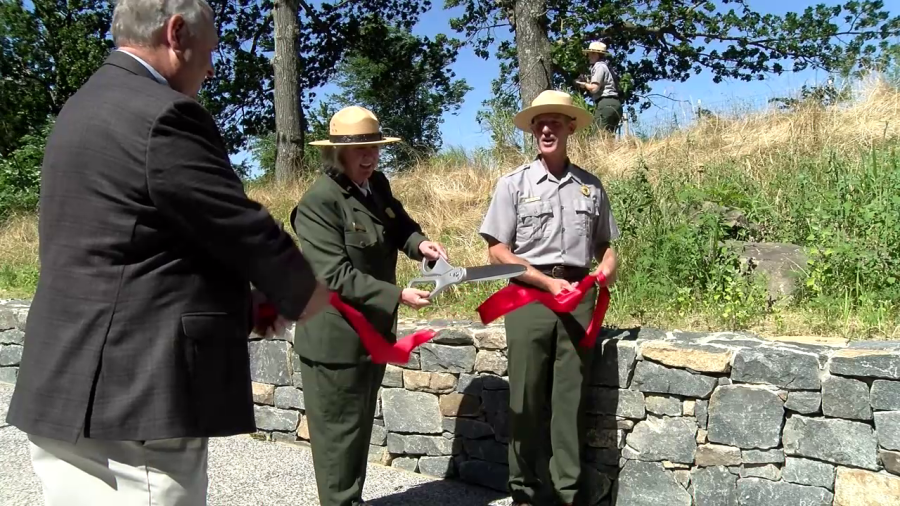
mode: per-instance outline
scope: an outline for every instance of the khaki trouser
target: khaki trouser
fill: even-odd
[[[207,472],[208,438],[185,438],[145,441],[112,441],[81,438],[74,444],[29,434],[31,456],[34,470],[43,487],[45,506],[205,506],[208,481]]]
[[[579,305],[571,314],[557,314],[539,303],[532,303],[505,316],[505,325],[507,334],[510,394],[509,488],[514,502],[551,505],[554,498],[566,504],[575,502],[576,495],[583,485],[581,458],[586,429],[585,424],[584,401],[594,349],[585,349],[577,346],[589,324],[597,295],[597,287],[592,287]],[[549,420],[549,436],[546,432],[545,420]]]

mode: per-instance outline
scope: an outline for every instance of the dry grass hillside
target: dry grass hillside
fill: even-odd
[[[773,170],[781,170],[775,160],[816,156],[824,150],[847,152],[881,145],[887,140],[900,138],[900,91],[879,81],[861,84],[855,101],[850,105],[829,109],[810,107],[788,113],[775,110],[754,114],[731,117],[705,118],[695,127],[674,133],[662,139],[641,140],[636,138],[612,142],[585,135],[575,139],[569,149],[574,162],[597,175],[605,182],[621,177],[643,164],[648,168],[651,182],[657,174],[685,173],[700,176],[707,166],[727,163],[740,165],[752,179],[767,180]],[[432,236],[448,241],[460,262],[480,261],[484,260],[483,243],[475,233],[486,209],[496,178],[529,159],[521,154],[505,152],[463,160],[458,157],[439,158],[422,163],[414,171],[392,178],[392,189],[408,210]],[[287,187],[268,186],[251,188],[248,194],[284,219],[310,184],[305,180]]]
[[[786,112],[777,111],[703,118],[694,126],[659,139],[610,141],[584,134],[571,142],[570,155],[577,164],[599,175],[611,194],[617,190],[617,182],[629,180],[639,168],[652,188],[664,180],[677,181],[682,189],[705,188],[740,180],[738,185],[758,187],[768,207],[787,215],[797,195],[777,187],[791,172],[816,160],[891,146],[900,136],[900,94],[897,89],[877,80],[860,85],[851,102],[832,108],[809,106]],[[517,152],[493,152],[477,156],[447,155],[423,162],[413,170],[392,179],[393,191],[430,237],[444,242],[453,262],[462,266],[485,262],[485,246],[476,233],[489,201],[495,179],[527,159]],[[897,335],[896,306],[892,304],[881,319],[873,324],[852,310],[842,315],[846,319],[837,326],[822,323],[834,317],[810,307],[787,308],[777,314],[770,312],[748,319],[745,326],[766,333],[807,334],[840,333],[844,334]],[[14,217],[0,228],[0,264],[11,278],[17,272],[21,281],[0,284],[0,296],[28,296],[28,277],[36,275],[37,232],[34,216]],[[625,290],[615,295],[608,322],[623,325],[637,323],[704,328],[730,326],[698,305],[691,305],[688,310],[663,300],[650,314],[635,310],[639,291]],[[308,179],[287,186],[249,185],[248,193],[286,223],[289,212],[309,185]],[[473,309],[491,287],[474,285],[449,294],[422,316],[476,317]],[[400,268],[401,283],[407,279],[418,266],[404,259]],[[860,170],[865,162],[850,157],[850,166]],[[616,210],[617,218],[633,211],[625,206]],[[629,267],[633,255],[623,259],[623,268]],[[626,205],[615,195],[611,195],[615,205]]]

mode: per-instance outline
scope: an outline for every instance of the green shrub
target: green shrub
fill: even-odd
[[[24,136],[20,147],[14,151],[8,156],[0,159],[0,223],[14,213],[34,212],[37,208],[39,200],[40,178],[40,172],[47,135],[52,127],[52,123],[46,126],[37,134]]]

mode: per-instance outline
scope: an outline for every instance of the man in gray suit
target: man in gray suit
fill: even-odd
[[[255,432],[247,340],[254,323],[251,283],[288,321],[306,320],[327,305],[327,294],[292,239],[262,206],[248,199],[233,169],[213,117],[193,98],[213,71],[211,56],[218,42],[212,12],[203,0],[118,0],[111,29],[118,48],[62,109],[47,144],[41,175],[40,228],[41,275],[27,323],[22,364],[7,420],[28,434],[33,464],[48,505],[201,505],[206,503],[208,438]]]

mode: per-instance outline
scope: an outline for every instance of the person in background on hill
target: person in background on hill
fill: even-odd
[[[595,103],[595,110],[594,121],[597,126],[611,133],[616,131],[623,115],[622,97],[619,85],[619,79],[615,69],[608,64],[608,54],[607,46],[601,42],[592,42],[585,51],[591,65],[591,72],[589,81],[575,81],[579,86],[588,91]]]
[[[548,89],[514,117],[515,127],[532,134],[538,143],[539,155],[535,160],[519,167],[499,179],[480,231],[488,246],[488,253],[492,263],[527,265],[527,272],[511,281],[556,294],[570,289],[587,275],[595,258],[600,264],[591,274],[602,273],[611,284],[616,272],[616,255],[609,243],[620,235],[606,193],[599,179],[571,162],[567,154],[567,140],[574,133],[590,124],[592,119],[588,111],[573,105],[571,95]],[[583,402],[594,350],[579,348],[576,343],[585,335],[598,296],[595,286],[588,290],[579,306],[571,314],[557,314],[536,301],[506,315],[505,323],[508,345],[510,396],[509,487],[514,504],[553,504],[554,499],[540,499],[546,492],[565,504],[573,504],[582,485],[581,455],[585,434]],[[547,470],[538,467],[543,455],[550,455],[549,472],[552,483],[541,482]],[[550,437],[541,433],[547,405],[550,411]]]
[[[31,458],[48,506],[196,506],[206,504],[208,438],[255,432],[247,338],[254,326],[252,283],[289,321],[314,316],[328,303],[328,294],[288,233],[260,205],[250,200],[232,167],[213,117],[194,99],[206,78],[212,75],[212,54],[218,44],[212,10],[205,1],[117,0],[112,19],[112,35],[117,48],[85,84],[64,104],[46,145],[41,173],[40,214],[40,278],[27,321],[24,353],[6,421],[28,434]]]
[[[444,248],[424,236],[420,227],[407,213],[392,193],[388,179],[377,168],[381,146],[401,139],[382,136],[378,119],[366,108],[352,106],[339,111],[331,118],[329,139],[310,143],[321,148],[324,172],[303,196],[291,214],[291,221],[304,253],[332,291],[337,292],[343,301],[362,313],[379,333],[389,341],[396,340],[398,308],[401,303],[418,310],[428,304],[428,292],[410,288],[402,289],[396,285],[396,266],[399,250],[413,260],[448,258]],[[331,308],[297,328],[294,343],[301,360],[301,372],[319,500],[323,506],[352,506],[364,504],[361,497],[365,480],[369,446],[378,393],[386,366],[372,363],[359,337],[350,324],[336,309]]]

